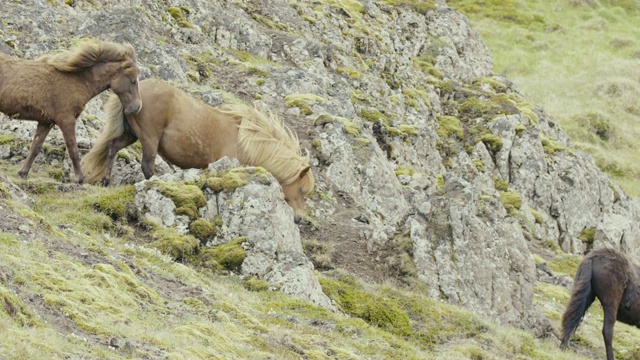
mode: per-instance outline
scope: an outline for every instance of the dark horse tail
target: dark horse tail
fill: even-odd
[[[107,115],[103,131],[92,148],[82,159],[82,170],[85,175],[86,182],[94,182],[100,180],[105,174],[107,170],[107,146],[108,142],[122,135],[126,130],[126,120],[122,103],[115,94],[110,96],[109,100],[105,106]]]
[[[587,310],[596,297],[591,285],[592,273],[592,258],[587,258],[580,263],[576,274],[571,297],[568,305],[562,317],[562,327],[563,335],[561,344],[561,348],[566,348],[571,336],[579,325]]]

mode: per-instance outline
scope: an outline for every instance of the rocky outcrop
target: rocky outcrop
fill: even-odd
[[[175,0],[172,8],[151,0],[135,0],[124,3],[103,1],[68,6],[59,1],[30,4],[7,1],[0,6],[0,36],[17,56],[34,57],[66,45],[71,39],[86,35],[131,42],[136,48],[144,77],[154,76],[177,83],[188,92],[215,106],[224,101],[253,101],[258,107],[278,112],[297,132],[303,145],[310,149],[318,191],[308,201],[318,229],[313,236],[322,239],[323,233],[355,234],[348,241],[363,242],[372,254],[400,234],[409,234],[417,278],[427,286],[431,296],[464,306],[507,323],[541,330],[544,320],[532,304],[536,270],[529,248],[539,242],[554,243],[566,252],[581,253],[593,245],[610,244],[638,257],[640,206],[598,169],[591,157],[571,147],[570,141],[549,115],[528,103],[507,79],[493,74],[490,54],[465,17],[447,8],[443,1],[393,6],[384,1],[324,2]],[[290,293],[328,307],[309,262],[301,252],[300,237],[275,182],[269,185],[256,183],[210,197],[202,215],[219,214],[224,226],[218,242],[247,235],[250,244],[242,273],[259,275]],[[0,155],[16,163],[23,159],[33,132],[33,124],[1,118],[0,133],[13,133],[16,138],[0,145]],[[186,231],[184,222],[159,193],[138,184],[140,208],[166,225]],[[85,151],[101,127],[103,95],[88,104],[77,125],[80,147]],[[116,161],[114,183],[134,183],[142,180],[136,149],[130,149]],[[47,141],[55,147],[64,144],[55,130]],[[156,174],[172,173],[172,169],[159,159]],[[51,152],[38,159],[49,163],[60,161]],[[200,176],[187,170],[168,176]],[[62,154],[66,172],[71,168]],[[152,209],[153,202],[167,205]]]

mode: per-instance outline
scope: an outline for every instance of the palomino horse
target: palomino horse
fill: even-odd
[[[56,124],[61,129],[74,169],[78,182],[83,183],[83,177],[75,133],[76,120],[89,100],[110,87],[124,105],[124,111],[128,114],[137,114],[142,106],[138,85],[139,70],[136,64],[136,53],[131,45],[92,40],[86,41],[67,51],[46,55],[36,60],[26,60],[13,57],[0,53],[0,111],[12,118],[37,121],[38,125],[27,157],[17,175],[26,179],[34,160],[51,128]]]
[[[89,181],[97,181],[102,177],[102,185],[108,185],[114,160],[118,151],[140,139],[143,152],[141,164],[143,173],[146,179],[152,177],[155,158],[158,153],[170,163],[182,168],[205,168],[211,163],[225,156],[238,159],[243,164],[262,167],[271,172],[281,185],[287,202],[295,211],[297,223],[304,214],[304,196],[313,189],[314,179],[309,164],[309,158],[301,153],[298,140],[294,133],[274,116],[268,117],[253,108],[242,105],[228,105],[216,108],[190,96],[166,82],[154,78],[139,82],[143,103],[148,104],[136,115],[125,115],[121,104],[113,95],[106,106],[107,110],[106,124],[102,133],[88,154],[83,157],[83,169]]]
[[[571,297],[562,319],[563,336],[561,344],[561,348],[566,348],[569,342],[570,337],[578,326],[587,310],[597,297],[602,305],[604,312],[603,336],[606,350],[607,360],[614,360],[612,344],[613,330],[616,319],[624,323],[640,327],[640,302],[638,294],[640,283],[640,267],[628,260],[624,254],[609,248],[600,248],[590,252],[582,261],[578,268]]]

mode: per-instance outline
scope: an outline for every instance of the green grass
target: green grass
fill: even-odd
[[[587,151],[599,160],[598,165],[632,196],[640,196],[640,163],[634,160],[640,148],[640,129],[637,125],[637,118],[640,113],[638,102],[640,95],[640,64],[638,57],[640,46],[640,29],[636,25],[640,20],[639,3],[632,1],[527,0],[493,1],[449,0],[447,5],[459,10],[470,18],[473,28],[478,30],[493,56],[495,73],[503,73],[518,86],[528,100],[540,105],[557,120],[576,146]],[[599,114],[599,122],[595,127],[589,114]],[[606,134],[603,139],[597,134]]]

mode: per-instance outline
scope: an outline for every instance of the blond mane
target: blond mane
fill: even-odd
[[[273,174],[282,184],[288,185],[297,180],[302,170],[309,166],[309,154],[303,155],[299,145],[298,136],[272,113],[268,116],[250,106],[242,105],[222,105],[220,109],[237,119],[239,124],[238,139],[238,155],[243,162],[263,167]],[[312,175],[309,171],[303,180],[308,183],[303,187],[310,191],[315,183]]]
[[[59,71],[73,73],[91,67],[98,63],[109,62],[121,62],[127,60],[136,61],[135,49],[129,44],[122,44],[92,39],[80,43],[68,50],[53,54],[47,55],[41,58],[49,64],[53,66]]]

